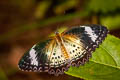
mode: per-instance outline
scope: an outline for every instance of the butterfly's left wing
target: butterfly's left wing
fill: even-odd
[[[75,66],[79,66],[80,64],[84,64],[85,62],[89,60],[90,57],[92,52],[95,51],[95,50],[99,45],[105,38],[107,35],[108,31],[106,27],[98,25],[82,25],[84,26],[74,27],[62,33],[62,37],[64,44],[65,47],[68,52],[69,55],[72,62],[72,65]]]
[[[67,61],[62,53],[61,48],[61,47],[56,41],[53,37],[52,39],[50,39],[44,42],[36,44],[29,50],[28,51],[28,52],[24,54],[19,63],[19,65],[18,63],[20,69],[24,71],[40,72],[48,72],[49,74],[53,74],[57,76],[60,74],[63,74],[65,70],[66,71],[67,71],[69,67],[70,66],[68,61]]]

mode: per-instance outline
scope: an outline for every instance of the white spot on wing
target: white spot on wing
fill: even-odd
[[[79,26],[82,27],[88,27],[86,26]]]
[[[36,57],[36,53],[35,55],[36,51],[35,52],[34,47],[37,45],[34,45],[31,49],[29,53],[30,54],[31,64],[34,65],[38,66],[38,62]]]
[[[89,34],[90,39],[91,38],[94,43],[97,38],[97,36],[94,32],[90,27],[85,27],[85,32],[86,30],[87,34]]]

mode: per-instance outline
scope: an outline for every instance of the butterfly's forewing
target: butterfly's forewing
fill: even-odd
[[[62,33],[62,37],[64,42],[64,44],[70,56],[72,63],[73,66],[79,66],[80,64],[84,64],[85,62],[89,60],[90,57],[92,52],[95,51],[95,50],[99,45],[105,38],[107,35],[108,31],[106,27],[98,25],[85,25],[83,26],[75,27],[66,31]]]
[[[29,51],[24,54],[19,63],[20,64],[18,64],[20,69],[24,71],[35,71],[33,72],[37,71],[42,72],[48,71],[49,65],[48,55],[46,54],[46,50],[45,46],[46,46],[53,40],[50,39],[46,41],[45,42],[39,43],[33,46]]]

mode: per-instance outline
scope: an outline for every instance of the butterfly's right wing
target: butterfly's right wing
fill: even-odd
[[[89,60],[90,57],[92,52],[95,51],[96,48],[100,46],[98,45],[104,40],[107,35],[108,31],[106,27],[98,25],[82,25],[84,26],[74,27],[62,33],[62,38],[67,51],[68,51],[68,53],[70,56],[72,62],[72,66],[73,65],[79,66],[80,64],[84,64],[85,62]]]

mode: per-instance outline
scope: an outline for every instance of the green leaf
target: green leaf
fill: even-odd
[[[92,55],[92,57],[89,62],[88,62],[83,66],[77,67],[79,68],[75,67],[70,67],[70,68],[66,74],[81,78],[88,80],[114,80],[112,79],[116,80],[120,80],[120,48],[119,50],[120,46],[120,39],[117,38],[111,35],[108,35],[107,37],[100,46],[100,47],[96,49],[96,50]]]

